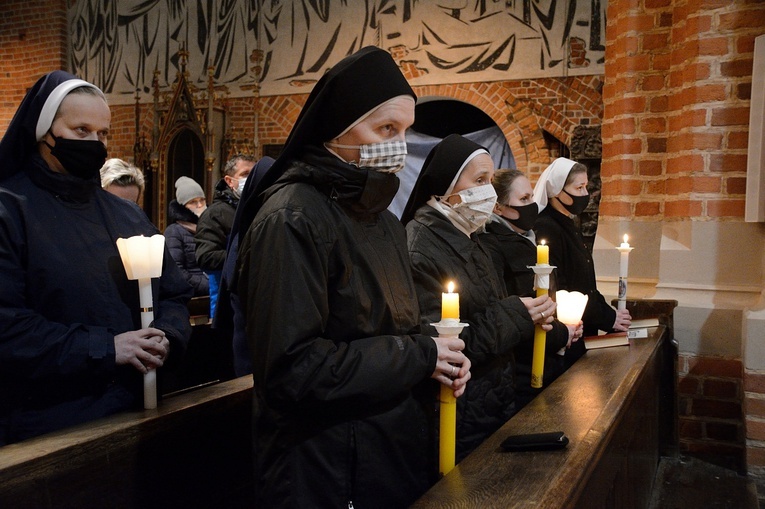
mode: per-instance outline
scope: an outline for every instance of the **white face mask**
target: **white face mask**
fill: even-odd
[[[328,147],[347,149],[358,149],[360,152],[360,157],[358,162],[350,161],[345,161],[358,167],[371,168],[383,173],[396,173],[404,167],[406,157],[408,152],[406,142],[398,140],[392,141],[358,145],[341,145],[328,142],[324,144]],[[334,155],[339,156],[330,150]]]
[[[487,184],[466,189],[454,194],[461,197],[461,202],[453,205],[442,199],[441,203],[447,205],[456,213],[463,224],[463,227],[472,233],[482,227],[491,216],[497,199],[497,195],[494,188],[491,184]]]
[[[240,197],[242,193],[246,184],[247,180],[248,177],[243,177],[238,179],[238,183],[237,192]]]

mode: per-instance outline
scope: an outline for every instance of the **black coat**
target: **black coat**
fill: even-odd
[[[520,343],[533,341],[534,325],[524,305],[518,297],[506,297],[505,289],[496,276],[490,257],[475,238],[469,238],[452,225],[448,219],[427,204],[418,209],[413,220],[407,224],[408,248],[420,306],[422,331],[437,335],[435,328],[429,325],[441,319],[442,294],[448,281],[453,281],[460,296],[460,319],[469,325],[460,335],[467,345],[464,352],[471,361],[472,377],[463,396],[458,399],[457,448],[458,460],[466,455],[503,424],[516,412],[515,401],[513,349]]]
[[[196,248],[195,252],[197,263],[200,269],[208,273],[222,270],[224,264],[229,235],[230,235],[239,199],[225,181],[221,178],[216,185],[213,202],[200,216],[197,225],[197,231],[195,235]]]
[[[504,281],[508,295],[527,297],[536,296],[534,285],[535,276],[530,266],[536,264],[536,247],[533,242],[497,221],[492,221],[486,225],[486,232],[479,234],[479,239],[490,254],[497,274]],[[563,358],[556,353],[568,343],[568,328],[556,319],[553,323],[553,330],[549,331],[546,336],[543,386],[546,387],[560,375],[563,369]],[[522,342],[515,350],[517,372],[516,377],[517,400],[522,406],[535,396],[540,390],[531,388],[531,369],[533,353],[533,343]]]
[[[578,291],[589,296],[583,316],[584,335],[596,335],[598,331],[613,332],[613,327],[616,317],[616,311],[606,301],[602,294],[598,291],[593,260],[580,232],[573,220],[548,205],[540,214],[534,226],[538,241],[544,239],[550,247],[550,264],[556,266],[552,277],[551,291],[556,290]],[[578,341],[566,352],[567,362],[572,362],[585,353],[584,341]]]
[[[354,168],[333,158],[338,164],[319,167],[297,162],[266,192],[265,201],[240,244],[236,287],[244,308],[253,363],[255,447],[259,507],[347,507],[350,500],[357,507],[406,507],[428,488],[435,466],[428,454],[432,443],[430,414],[415,394],[436,368],[437,349],[432,338],[417,334],[419,317],[414,287],[408,267],[405,233],[399,221],[387,209],[375,214],[365,210],[364,199],[376,200],[381,192],[374,184],[379,177],[390,183],[397,177]]]
[[[196,225],[198,219],[196,215],[184,206],[179,204],[176,200],[172,200],[169,205],[168,212],[168,218],[171,223],[166,229],[164,234],[170,254],[183,274],[186,280],[194,290],[194,296],[202,296],[209,295],[208,277],[198,266],[195,255],[196,246],[193,231],[180,222]]]
[[[116,244],[117,238],[159,233],[135,204],[102,190],[97,182],[89,190],[73,177],[52,173],[37,155],[31,159],[29,168],[0,183],[0,364],[0,444],[19,440],[108,415],[141,404],[142,376],[133,366],[116,366],[114,335],[141,328],[138,283],[127,279]],[[189,315],[186,305],[192,291],[166,250],[162,276],[152,281],[155,319],[153,325],[165,332],[171,344],[170,355],[164,368],[181,358],[190,335]]]

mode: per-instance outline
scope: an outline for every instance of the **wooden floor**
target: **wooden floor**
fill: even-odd
[[[696,459],[684,456],[663,457],[660,462],[651,502],[650,509],[758,509],[757,490],[754,481],[744,476],[738,475],[735,471],[721,467]]]

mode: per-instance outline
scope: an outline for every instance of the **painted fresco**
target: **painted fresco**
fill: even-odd
[[[71,37],[70,67],[74,73],[101,86],[117,103],[132,100],[136,90],[149,92],[155,69],[162,87],[174,81],[177,72],[180,47],[187,47],[189,80],[204,87],[208,65],[214,68],[215,85],[225,85],[232,96],[253,94],[254,83],[259,82],[261,96],[307,92],[315,81],[338,60],[368,44],[388,49],[403,66],[412,85],[508,80],[603,73],[606,0],[150,0],[75,0],[68,11]]]

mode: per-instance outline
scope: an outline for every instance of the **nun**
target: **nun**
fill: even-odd
[[[166,250],[161,278],[154,281],[154,322],[152,327],[141,328],[138,285],[128,280],[116,246],[117,239],[140,235],[150,236],[159,232],[136,204],[101,189],[99,171],[106,159],[106,143],[111,116],[104,95],[97,87],[60,70],[41,77],[24,98],[0,144],[0,342],[0,446],[142,405],[142,373],[164,366],[167,359],[180,359],[191,334],[187,306],[192,291]]]
[[[431,378],[454,389],[455,396],[460,397],[470,376],[470,362],[462,352],[464,345],[460,339],[436,339],[419,331],[419,313],[406,250],[405,230],[388,208],[399,186],[397,175],[406,158],[405,130],[414,122],[415,95],[389,53],[376,47],[366,47],[340,61],[317,82],[297,119],[282,153],[257,183],[242,212],[235,287],[243,308],[253,369],[256,482],[258,507],[407,507],[433,483],[436,473],[433,412],[426,407],[424,393]]]
[[[594,263],[590,252],[574,219],[585,210],[589,202],[587,168],[582,164],[566,158],[558,158],[544,170],[535,186],[533,196],[540,210],[539,216],[533,226],[538,240],[544,239],[549,246],[550,264],[556,267],[552,277],[556,290],[577,291],[589,296],[582,319],[584,336],[595,335],[600,331],[609,332],[626,331],[632,321],[628,310],[616,310],[608,304],[602,294],[597,290]],[[586,352],[584,341],[577,341],[566,352],[565,359],[567,368]]]
[[[448,282],[455,283],[460,302],[460,320],[467,324],[460,336],[465,342],[465,354],[471,359],[473,375],[464,397],[458,400],[457,439],[457,460],[462,459],[516,413],[514,378],[514,348],[521,343],[533,341],[535,323],[550,331],[556,304],[548,297],[524,298],[508,295],[494,268],[491,258],[478,239],[476,233],[481,230],[494,209],[497,196],[492,184],[494,165],[487,149],[457,134],[451,134],[438,143],[428,155],[402,215],[402,220],[406,225],[409,255],[420,309],[422,330],[434,334],[434,329],[431,324],[440,320],[442,295]]]

